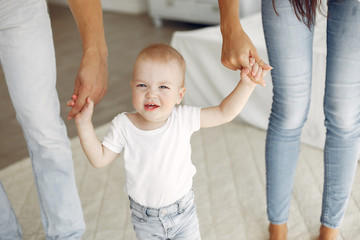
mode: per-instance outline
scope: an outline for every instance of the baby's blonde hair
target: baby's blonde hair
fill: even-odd
[[[143,49],[139,54],[137,58],[136,62],[140,59],[145,60],[143,59],[148,59],[154,61],[158,61],[162,63],[166,63],[175,62],[179,67],[181,71],[183,76],[182,77],[183,81],[182,84],[184,84],[185,78],[185,72],[186,66],[185,61],[181,54],[175,49],[169,45],[167,44],[161,43],[157,43],[149,46]]]

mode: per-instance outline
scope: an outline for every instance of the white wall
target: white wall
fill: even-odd
[[[239,3],[239,14],[241,18],[244,17],[248,16],[250,15],[261,11],[261,0],[240,0]]]

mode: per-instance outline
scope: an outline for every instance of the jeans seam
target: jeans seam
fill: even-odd
[[[272,219],[269,213],[269,205],[267,202],[267,213],[269,222],[275,224],[282,224],[287,222],[288,220],[288,218],[286,218],[282,220],[276,220]],[[267,170],[266,173],[266,182],[267,182],[266,187],[266,191],[268,194],[269,190],[269,180]],[[269,136],[267,133],[265,148],[265,152],[269,151],[268,150],[268,136]],[[265,162],[267,165],[268,160],[269,159],[265,157]],[[266,194],[266,196],[268,200],[268,196]],[[269,126],[267,131],[269,131]]]
[[[323,209],[323,216],[322,221],[323,223],[327,222],[329,207],[328,208],[329,202],[329,197],[328,193],[329,191],[328,189],[330,185],[329,182],[330,182],[330,178],[328,177],[330,169],[329,164],[327,164],[328,148],[325,147],[324,157],[325,155],[324,164],[324,170],[325,168],[324,175],[324,188],[323,192],[324,196]]]

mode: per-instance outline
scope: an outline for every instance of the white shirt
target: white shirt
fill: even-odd
[[[124,148],[124,156],[126,177],[125,190],[129,196],[141,205],[154,208],[158,208],[166,206],[175,202],[186,194],[192,187],[192,179],[196,172],[195,168],[191,161],[191,149],[190,140],[192,133],[200,129],[200,108],[180,105],[174,108],[167,121],[162,127],[154,130],[146,131],[137,128],[128,118],[124,113],[119,114],[113,119],[110,131],[104,139],[102,144],[107,148],[116,153],[120,153]]]

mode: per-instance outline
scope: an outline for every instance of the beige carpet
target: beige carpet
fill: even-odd
[[[192,141],[193,151],[193,161],[197,168],[197,173],[194,179],[194,188],[200,223],[202,239],[207,240],[264,240],[268,238],[265,196],[265,179],[264,150],[265,132],[242,124],[233,122],[222,126],[208,129],[203,129],[193,135]],[[87,230],[83,238],[87,240],[118,240],[131,240],[135,238],[131,223],[127,197],[123,191],[124,174],[122,156],[111,165],[103,169],[95,169],[90,166],[81,150],[78,139],[71,139],[78,188],[83,206],[84,214],[87,225]],[[318,233],[320,213],[323,172],[322,151],[303,145],[298,167],[291,208],[289,224],[289,240],[296,240],[316,239]],[[23,230],[24,240],[40,240],[45,239],[41,224],[36,192],[29,158],[25,159],[0,171],[0,179],[6,188]],[[357,171],[354,187],[339,239],[350,240],[360,239],[360,172]],[[105,135],[108,129],[108,124],[96,129],[99,138]]]

